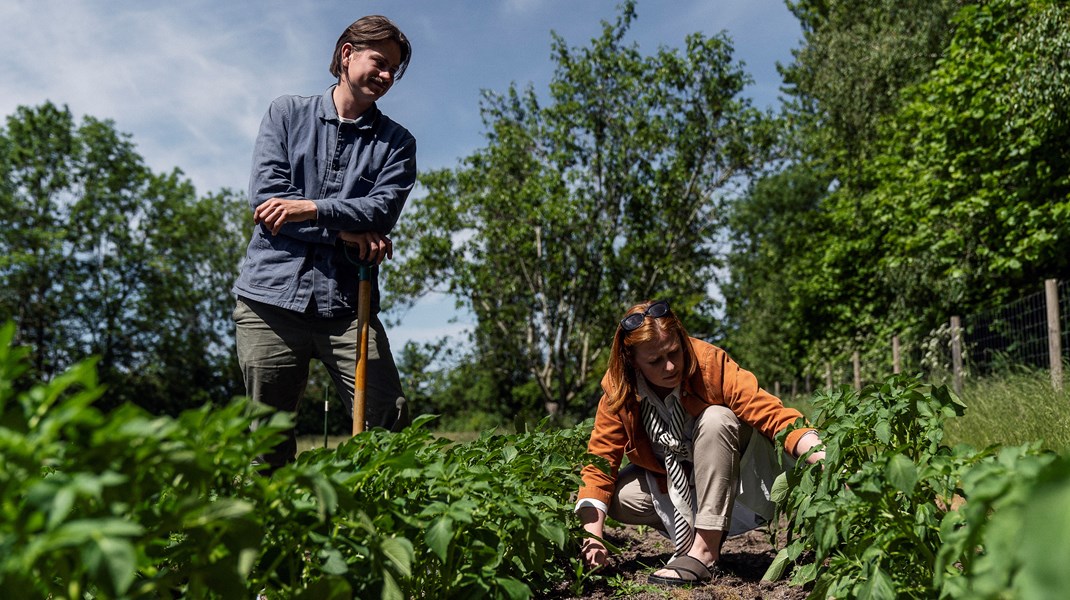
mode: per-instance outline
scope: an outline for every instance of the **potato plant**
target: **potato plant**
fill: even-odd
[[[12,327],[0,329],[0,589],[18,598],[319,598],[527,598],[547,591],[570,572],[579,533],[569,496],[576,489],[590,423],[563,430],[542,429],[510,435],[485,435],[472,443],[452,445],[425,430],[427,416],[399,435],[373,430],[344,443],[336,450],[314,450],[268,477],[258,472],[253,460],[290,424],[277,414],[267,426],[250,432],[254,411],[243,401],[185,412],[177,418],[157,417],[129,405],[107,414],[93,407],[102,394],[92,363],[84,363],[52,381],[31,385],[23,381],[25,351],[11,345]]]
[[[1015,553],[1004,521],[1017,522],[1014,515],[1029,499],[1056,457],[1039,449],[1039,444],[977,450],[963,445],[952,449],[942,443],[944,420],[962,415],[965,408],[945,387],[926,386],[917,378],[898,376],[856,392],[845,387],[817,397],[815,423],[821,430],[827,457],[822,464],[808,466],[801,460],[790,473],[785,503],[789,540],[765,575],[772,580],[791,570],[793,583],[811,586],[810,598],[999,598],[1017,585],[1021,561],[1004,560]],[[1063,489],[1070,489],[1070,479],[1062,479]]]

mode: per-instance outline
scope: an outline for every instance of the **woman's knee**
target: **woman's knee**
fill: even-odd
[[[697,437],[702,434],[715,433],[721,432],[731,434],[737,434],[740,427],[740,421],[736,414],[729,408],[722,405],[711,405],[702,411],[695,420],[695,436]]]
[[[730,408],[722,405],[711,405],[702,411],[695,421],[693,438],[697,447],[705,448],[711,443],[726,450],[730,449],[735,453],[741,453],[749,443],[752,428],[741,420]]]
[[[661,528],[661,521],[654,507],[654,501],[647,484],[645,472],[634,465],[630,465],[620,472],[614,494],[608,506],[608,515],[618,522],[635,525],[650,525]]]

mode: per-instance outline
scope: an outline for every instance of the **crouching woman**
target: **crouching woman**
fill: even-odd
[[[726,535],[751,529],[768,519],[771,506],[767,497],[773,478],[781,472],[772,440],[803,415],[759,387],[753,374],[739,367],[722,349],[689,336],[666,301],[641,303],[629,309],[616,330],[588,450],[608,461],[609,473],[592,464],[585,467],[576,510],[585,530],[594,536],[583,541],[582,556],[589,566],[605,565],[609,552],[601,542],[606,515],[622,523],[653,526],[674,542],[675,552],[666,567],[650,575],[649,582],[662,585],[695,585],[712,579]],[[799,427],[786,436],[784,448],[792,458],[802,456],[821,441],[813,429]],[[812,463],[824,457],[820,450],[806,457]],[[623,456],[629,460],[628,466],[621,470]]]

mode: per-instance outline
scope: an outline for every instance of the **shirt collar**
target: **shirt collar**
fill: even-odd
[[[340,123],[347,122],[342,120],[338,114],[333,99],[333,92],[338,84],[333,84],[327,88],[323,95],[319,110],[319,116],[322,120]],[[370,129],[377,122],[380,112],[376,103],[372,105],[353,122],[359,129]]]
[[[668,405],[672,401],[679,401],[680,397],[680,384],[677,384],[669,394],[665,398],[661,398],[658,394],[651,389],[648,383],[641,373],[636,372],[637,386],[637,392],[641,399],[649,399],[654,400],[660,403]]]

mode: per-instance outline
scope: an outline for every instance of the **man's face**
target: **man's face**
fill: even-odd
[[[351,48],[347,58],[343,53],[343,81],[346,81],[358,101],[373,102],[385,95],[394,82],[394,76],[401,62],[401,50],[397,43],[391,41],[375,42],[367,48]]]

